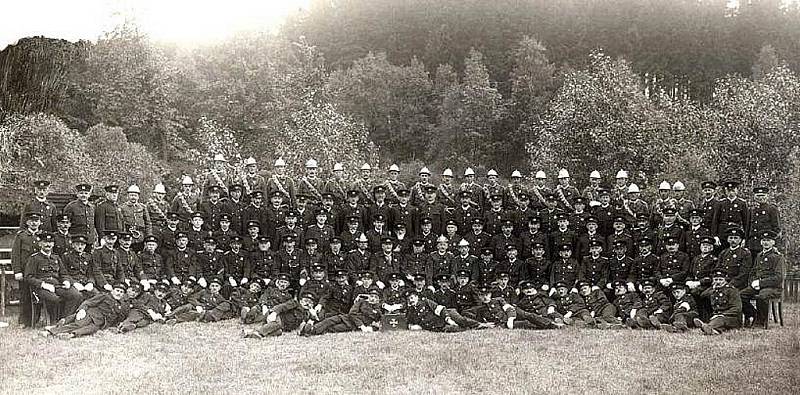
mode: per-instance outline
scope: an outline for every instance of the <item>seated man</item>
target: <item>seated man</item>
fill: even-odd
[[[609,329],[613,325],[619,324],[616,319],[616,306],[609,302],[605,294],[601,288],[586,281],[580,280],[577,285],[578,290],[586,305],[598,328],[603,329]]]
[[[685,332],[689,329],[688,324],[693,322],[693,318],[699,318],[699,313],[693,296],[688,292],[686,284],[677,283],[673,283],[671,287],[674,300],[671,316],[668,323],[660,324],[660,328],[670,332]]]
[[[403,283],[401,274],[396,272],[388,275],[389,286],[383,289],[382,294],[382,299],[383,301],[382,306],[385,314],[397,314],[405,312],[405,296],[406,288],[400,285]]]
[[[262,288],[260,279],[256,277],[252,279],[247,285],[247,288],[243,287],[237,287],[232,291],[230,300],[234,308],[238,310],[241,323],[247,323],[259,311],[259,301],[262,294]]]
[[[572,324],[572,320],[564,317],[556,311],[556,304],[554,300],[548,297],[546,292],[537,292],[537,283],[533,281],[522,281],[519,286],[521,290],[521,294],[516,304],[516,307],[525,311],[539,314],[552,320],[558,324]],[[548,289],[550,287],[545,285]]]
[[[207,288],[196,292],[189,297],[188,303],[175,309],[173,316],[175,317],[166,322],[170,324],[192,321],[211,322],[232,318],[233,312],[232,305],[220,292],[222,288],[222,281],[217,277],[213,277],[209,282]]]
[[[437,332],[455,332],[464,330],[464,328],[459,327],[453,319],[449,316],[448,309],[444,306],[436,304],[435,302],[421,295],[417,289],[411,289],[404,292],[407,300],[406,307],[406,314],[409,330],[423,330]]]
[[[289,288],[291,279],[288,273],[281,273],[276,276],[273,286],[268,286],[262,293],[257,304],[250,309],[245,315],[243,323],[247,324],[254,323],[263,322],[269,311],[278,305],[293,299],[292,290]]]
[[[265,323],[259,326],[255,329],[245,329],[242,335],[246,338],[262,338],[268,336],[280,336],[286,331],[291,331],[300,328],[301,334],[306,330],[310,330],[314,324],[320,320],[317,311],[314,307],[317,303],[315,294],[308,292],[300,295],[299,300],[290,299],[272,308],[266,316]]]
[[[118,332],[123,333],[147,326],[154,322],[164,322],[168,304],[165,298],[169,287],[163,283],[156,284],[152,295],[143,291],[143,286],[139,283],[132,283],[127,290],[127,294],[131,307],[127,317],[124,321],[117,326]]]
[[[633,329],[660,329],[660,324],[667,322],[670,315],[672,306],[669,298],[661,291],[656,289],[656,281],[653,279],[646,279],[642,281],[642,308],[638,309],[634,317],[626,319],[626,324]]]
[[[566,282],[557,282],[550,292],[556,304],[556,311],[563,316],[565,322],[572,319],[572,324],[577,326],[594,325],[594,320],[582,297],[578,295],[577,290],[570,290]]]
[[[624,322],[628,319],[635,319],[638,310],[642,308],[642,302],[638,293],[629,291],[629,284],[622,280],[618,280],[613,283],[615,296],[614,299],[614,304],[617,308],[618,319],[620,323]]]
[[[326,333],[358,331],[367,332],[371,332],[379,330],[382,313],[380,302],[380,290],[376,287],[368,290],[366,294],[358,294],[357,298],[353,305],[348,313],[329,317],[310,328],[306,328],[303,333],[309,335],[320,335]]]
[[[722,271],[715,271],[712,275],[712,286],[703,292],[702,296],[710,299],[712,310],[712,315],[707,324],[696,317],[693,321],[695,326],[701,328],[704,334],[709,335],[716,335],[727,330],[739,328],[742,326],[742,300],[739,291],[734,287],[728,283],[727,273]]]
[[[746,326],[751,325],[758,326],[763,326],[768,319],[769,299],[781,298],[784,277],[786,268],[785,257],[774,248],[776,235],[772,230],[761,233],[761,241],[762,251],[756,256],[749,274],[748,281],[749,286],[743,289],[740,293]],[[755,309],[751,303],[754,299],[756,304]]]
[[[59,256],[53,253],[55,238],[52,233],[43,233],[39,235],[40,250],[29,257],[25,268],[25,278],[35,296],[47,301],[48,313],[53,321],[60,319],[58,315],[59,305],[63,303],[63,311],[67,314],[75,313],[83,298],[79,290],[73,287],[69,279],[65,274],[65,269]]]
[[[460,326],[471,328],[479,328],[481,323],[488,324],[496,326],[501,325],[509,329],[553,329],[563,326],[563,324],[556,324],[551,320],[535,313],[529,312],[519,309],[508,303],[502,298],[496,298],[492,297],[492,288],[484,286],[478,288],[477,292],[479,300],[479,306],[465,313],[463,317],[456,315],[453,316],[454,321]]]
[[[124,297],[127,287],[124,282],[114,284],[110,293],[101,293],[81,303],[76,313],[61,320],[56,326],[47,328],[41,333],[43,336],[54,335],[58,337],[67,339],[79,336],[91,335],[102,329],[114,326],[127,317],[130,307],[130,302]]]

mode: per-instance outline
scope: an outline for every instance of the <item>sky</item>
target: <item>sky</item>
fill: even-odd
[[[289,14],[308,7],[310,0],[112,0],[23,0],[8,2],[2,6],[3,21],[0,25],[0,49],[24,37],[41,35],[53,38],[61,38],[71,41],[83,39],[94,41],[104,33],[127,19],[134,20],[141,30],[155,40],[187,46],[201,45],[224,39],[237,32],[245,30],[275,30]]]

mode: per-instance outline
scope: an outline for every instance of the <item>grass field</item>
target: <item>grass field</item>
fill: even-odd
[[[232,393],[482,393],[734,393],[797,394],[800,387],[800,305],[785,306],[786,327],[767,330],[741,330],[713,337],[703,336],[697,330],[685,335],[651,331],[568,329],[558,331],[488,330],[449,334],[411,332],[338,334],[306,338],[291,334],[262,340],[240,339],[240,326],[233,321],[215,324],[188,323],[172,327],[157,325],[120,336],[107,330],[92,337],[69,340],[36,337],[36,332],[10,328],[0,329],[0,393]]]

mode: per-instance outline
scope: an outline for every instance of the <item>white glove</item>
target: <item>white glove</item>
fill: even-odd
[[[422,330],[422,327],[418,325],[412,325],[414,324],[410,325],[409,325],[408,329],[411,331],[417,331]]]
[[[611,289],[611,283],[607,283],[606,286],[607,289]]]
[[[232,287],[236,287],[237,285],[236,279],[235,281],[232,277],[229,277],[229,283]]]
[[[84,287],[86,291],[90,291],[90,292],[94,290],[94,286],[93,283],[87,283]]]
[[[271,279],[266,279],[263,281],[265,286],[269,285],[271,281]]]
[[[654,310],[654,314],[662,314],[663,312],[663,310],[659,308],[659,310],[658,308],[655,312]]]
[[[321,312],[321,311],[323,307],[321,304],[319,304],[314,307],[314,311],[318,312],[317,313]]]
[[[518,295],[520,295],[521,291],[519,288],[516,288],[515,290],[515,294]]]
[[[55,286],[51,284],[43,282],[41,286],[41,288],[49,291],[53,293],[55,292]]]
[[[431,292],[435,292],[435,288],[433,286],[429,286],[427,287]]]
[[[71,287],[71,283],[67,280],[63,281],[62,285],[64,289],[69,289]]]
[[[635,308],[631,310],[630,314],[630,318],[635,318],[637,312],[637,308],[636,310]]]
[[[514,323],[515,317],[512,317],[508,318],[506,325],[508,329],[513,329],[514,325]]]
[[[153,321],[157,320],[157,313],[151,309],[148,309],[147,312],[147,313]]]
[[[79,291],[83,291],[85,288],[82,284],[75,282],[73,285],[74,288]]]
[[[386,304],[388,303],[383,303],[381,307],[391,313],[392,311],[392,305]]]
[[[411,274],[407,274],[406,277],[409,281],[413,281],[414,279],[414,278]]]
[[[248,278],[245,277],[240,280],[240,285],[244,285],[245,284],[249,281]]]
[[[374,329],[370,326],[362,325],[360,328],[361,331],[364,332],[374,332]]]
[[[554,289],[550,289],[549,294],[549,296],[553,296],[556,292],[557,291],[553,288]]]
[[[299,285],[302,286],[308,281],[304,278],[301,278],[299,281]]]
[[[106,290],[109,291],[109,292],[113,290],[113,288],[110,284],[106,284],[102,287]]]
[[[204,309],[202,306],[196,306],[195,309],[198,313],[203,313]]]
[[[593,291],[599,290],[601,289],[597,286],[592,286],[591,289]]]
[[[23,273],[15,273],[14,275],[14,279],[18,281],[21,281],[23,278]]]
[[[694,289],[698,287],[700,283],[698,282],[700,281],[687,281],[686,284],[690,289]]]
[[[592,318],[594,318],[596,313],[594,312],[596,311],[591,311],[590,314]]]
[[[149,281],[145,280],[140,280],[140,284],[142,285],[143,289],[145,292],[149,291],[150,287],[150,285]]]
[[[678,306],[682,308],[683,308],[688,311],[689,310],[692,308],[688,302],[683,302]]]
[[[658,281],[660,282],[662,286],[667,287],[670,285],[670,284],[667,279],[662,279]]]
[[[385,284],[384,283],[380,281],[376,281],[376,285],[377,285],[379,289],[383,289],[385,288]]]
[[[577,289],[573,287],[570,291],[570,293],[578,293],[578,290]]]
[[[555,307],[553,306],[549,306],[547,309],[547,314],[549,315],[554,313],[555,311]]]
[[[447,317],[445,320],[445,322],[449,325],[454,326],[458,326],[456,322],[450,317]]]
[[[714,238],[715,242],[715,245],[719,246],[720,244],[721,246],[721,242],[719,238],[720,237],[715,236]]]
[[[152,317],[154,321],[163,321],[164,319],[163,315],[159,313],[154,313],[156,314]]]
[[[360,286],[364,283],[361,280],[357,280],[355,283],[356,286]]]
[[[81,320],[86,317],[87,314],[85,310],[83,308],[76,313],[76,320]]]
[[[760,280],[754,280],[751,284],[752,288],[756,290],[759,290],[760,286]]]
[[[275,312],[270,312],[266,319],[268,323],[269,322],[275,322],[277,318],[277,313]]]
[[[548,291],[550,288],[548,284],[543,284],[541,288],[544,291]]]
[[[263,304],[261,309],[262,315],[267,315],[267,314],[269,310],[267,306]]]
[[[208,284],[207,285],[207,280],[203,277],[201,277],[197,282],[202,288],[206,288]]]
[[[177,277],[172,277],[171,280],[174,285],[180,285],[180,283],[181,283]]]
[[[628,282],[627,285],[628,292],[635,292],[636,290],[634,284],[632,282]]]
[[[400,281],[399,279],[399,283],[400,287],[404,287],[405,285],[405,281],[401,279]]]
[[[570,311],[568,311],[565,315],[564,313],[564,318],[570,318],[572,316],[572,312]]]

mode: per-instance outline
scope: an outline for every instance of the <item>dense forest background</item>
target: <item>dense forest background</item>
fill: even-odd
[[[786,217],[786,229],[797,229],[800,121],[800,9],[797,4],[774,0],[741,1],[735,8],[723,0],[330,0],[313,2],[310,9],[289,19],[277,34],[243,33],[219,44],[189,49],[153,42],[132,23],[124,23],[95,42],[73,42],[42,37],[24,38],[0,52],[0,181],[5,201],[21,195],[32,178],[52,179],[56,191],[67,192],[77,181],[135,183],[148,187],[160,180],[173,187],[182,173],[198,174],[215,152],[224,152],[236,167],[246,156],[255,156],[266,171],[277,157],[283,157],[298,175],[306,158],[315,157],[326,170],[339,160],[352,170],[365,161],[383,169],[397,162],[408,179],[424,164],[436,173],[449,166],[460,174],[468,164],[480,173],[495,167],[503,176],[518,168],[526,175],[543,168],[552,178],[559,167],[568,168],[579,186],[586,183],[589,171],[599,169],[609,184],[618,169],[630,171],[633,181],[650,193],[661,180],[682,181],[695,190],[702,180],[740,179],[745,199],[755,183],[770,186]]]

